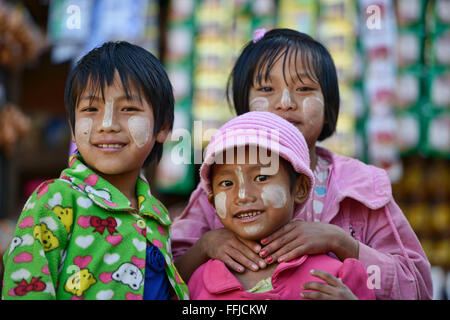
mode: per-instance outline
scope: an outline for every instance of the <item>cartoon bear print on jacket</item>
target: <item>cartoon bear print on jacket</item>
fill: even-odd
[[[89,289],[92,285],[96,283],[96,280],[93,275],[87,268],[84,268],[75,273],[68,278],[65,284],[65,290],[79,297],[83,295],[85,291]]]
[[[71,227],[73,223],[73,208],[71,207],[67,207],[65,208],[59,205],[56,205],[53,209],[53,211],[58,217],[61,221],[65,227],[67,233],[69,234],[70,232]]]
[[[144,279],[142,273],[137,266],[131,263],[123,263],[112,275],[112,279],[127,285],[134,290],[138,290],[143,283]]]
[[[34,238],[39,240],[41,243],[45,252],[50,251],[59,247],[59,242],[58,238],[54,235],[52,231],[48,229],[47,225],[45,223],[41,223],[41,224],[35,226],[33,230],[33,236]]]

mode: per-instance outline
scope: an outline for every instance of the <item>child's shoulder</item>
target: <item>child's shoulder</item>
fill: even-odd
[[[389,176],[385,170],[369,164],[367,164],[357,159],[341,155],[338,154],[323,148],[317,148],[318,155],[328,160],[331,164],[333,172],[333,183],[337,183],[342,194],[346,194],[348,192],[354,193],[357,189],[361,194],[363,200],[365,198],[372,193],[374,197],[380,197],[388,199],[391,195],[391,182]]]
[[[77,190],[76,186],[69,180],[61,178],[56,178],[42,182],[32,193],[23,207],[21,217],[25,217],[32,216],[36,217],[41,216],[55,215],[55,217],[58,217],[61,210],[68,207],[72,208],[75,204],[77,200],[77,193],[84,192],[81,189]]]
[[[44,202],[49,201],[50,198],[54,198],[55,201],[62,195],[76,194],[80,192],[83,193],[83,191],[74,184],[72,182],[69,178],[65,177],[61,177],[59,178],[51,179],[43,182],[35,189],[30,198],[40,203]]]

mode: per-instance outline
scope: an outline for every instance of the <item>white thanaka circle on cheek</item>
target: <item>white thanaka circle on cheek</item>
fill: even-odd
[[[249,104],[249,109],[252,111],[267,111],[269,106],[269,102],[267,98],[263,97],[257,97],[253,99],[252,99]]]
[[[245,194],[244,179],[241,166],[238,166],[236,171],[237,177],[238,175],[239,185],[239,190],[238,195],[240,199],[241,199],[245,198]]]
[[[91,118],[82,118],[77,121],[75,125],[75,138],[77,142],[87,143],[89,142],[92,128],[92,124],[93,122]]]
[[[314,96],[312,97],[308,97],[302,102],[304,117],[308,120],[310,124],[315,123],[313,122],[318,121],[323,122],[324,102],[319,98]]]
[[[107,99],[105,105],[104,115],[102,123],[103,128],[104,127],[111,127],[112,125],[113,114],[114,108],[114,99],[110,98],[112,99]]]
[[[293,104],[292,103],[290,96],[289,90],[285,88],[283,91],[282,95],[281,104],[284,108],[288,107]]]
[[[227,215],[227,207],[226,205],[227,197],[225,192],[219,192],[214,198],[214,202],[217,214],[221,219],[225,219]]]
[[[150,122],[148,118],[137,116],[133,116],[128,119],[128,125],[131,136],[136,145],[140,148],[144,146],[148,142],[150,134]]]
[[[281,208],[285,206],[287,201],[286,191],[284,187],[280,185],[267,185],[262,188],[262,190],[261,197],[265,206],[269,206],[270,205],[274,207],[275,208]]]

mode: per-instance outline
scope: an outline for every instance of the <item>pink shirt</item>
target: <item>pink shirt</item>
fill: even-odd
[[[392,196],[390,180],[385,171],[354,159],[342,156],[317,146],[317,154],[329,163],[329,177],[320,221],[337,225],[346,231],[359,241],[359,258],[368,272],[370,280],[375,284],[375,294],[377,299],[432,299],[432,287],[430,265],[418,239],[401,210],[395,202]],[[180,256],[206,232],[223,226],[209,202],[203,188],[199,185],[191,195],[189,203],[180,217],[173,222],[171,230],[173,255],[175,259]],[[314,217],[296,210],[293,220],[313,221]]]
[[[258,293],[253,293],[246,291],[238,280],[229,270],[224,263],[218,260],[210,260],[198,268],[192,276],[188,284],[191,299],[198,300],[303,300],[299,293],[306,292],[302,288],[303,284],[310,281],[325,282],[309,274],[311,269],[318,269],[323,270],[341,279],[358,298],[362,300],[371,300],[375,299],[374,291],[367,286],[367,273],[362,263],[355,259],[347,259],[342,262],[326,255],[318,255],[308,256],[306,255],[291,261],[280,263],[276,268],[272,276],[272,285],[273,289],[266,292]]]

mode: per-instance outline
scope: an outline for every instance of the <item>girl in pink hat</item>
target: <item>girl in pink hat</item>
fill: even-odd
[[[303,134],[309,150],[310,167],[316,177],[312,194],[303,207],[295,210],[292,221],[259,241],[242,240],[226,229],[214,213],[214,208],[208,201],[208,195],[200,185],[194,191],[185,210],[172,226],[172,248],[174,257],[184,279],[188,280],[195,269],[209,258],[221,260],[230,268],[237,271],[264,269],[276,262],[287,262],[307,254],[328,253],[343,262],[346,258],[355,258],[362,262],[367,271],[377,299],[430,299],[432,295],[430,265],[418,239],[401,210],[393,199],[389,177],[385,171],[354,159],[342,156],[315,145],[335,133],[340,103],[337,73],[331,56],[324,46],[307,35],[290,29],[275,29],[265,33],[259,32],[257,38],[247,44],[238,58],[232,71],[228,87],[230,102],[238,115],[253,111],[266,111],[277,114],[292,124]],[[329,281],[329,285],[314,287],[315,294],[308,297],[315,299],[330,298],[327,293],[332,285]]]
[[[294,209],[301,209],[310,195],[314,179],[310,166],[308,147],[300,131],[284,119],[270,112],[250,112],[231,120],[218,130],[208,146],[204,162],[200,170],[202,185],[212,206],[216,209],[217,216],[226,229],[235,234],[237,238],[252,241],[259,241],[287,224],[292,220]],[[367,285],[368,276],[364,267],[360,261],[350,258],[340,261],[324,254],[304,256],[286,262],[275,262],[266,268],[255,271],[247,270],[241,273],[227,267],[225,263],[219,260],[211,259],[202,265],[193,273],[188,284],[191,299],[215,299],[238,300],[243,299],[260,300],[264,299],[289,300],[303,299],[312,293],[306,290],[312,285],[323,285],[325,281],[314,281],[313,277],[316,273],[329,278],[331,290],[330,297],[344,299],[375,299],[374,293]]]

